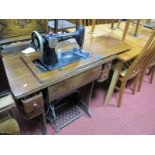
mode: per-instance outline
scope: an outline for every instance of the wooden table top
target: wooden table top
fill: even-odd
[[[133,59],[139,55],[141,51],[142,50],[138,50],[133,48],[130,50],[125,52],[118,55],[117,54],[117,59],[123,62],[127,62]]]
[[[21,58],[19,53],[19,55],[9,55],[8,57],[6,54],[3,58],[6,71],[11,88],[12,91],[16,99],[17,98],[18,99],[47,87],[51,84],[50,83],[44,84],[39,82],[35,77],[30,70],[25,64]],[[93,55],[98,55],[102,57],[102,61],[97,63],[102,63],[102,64],[115,58],[116,58],[117,54],[121,53],[131,48],[128,44],[121,41],[110,36],[108,36],[90,37],[86,34],[84,45],[84,49],[88,51]],[[74,76],[75,75],[81,72],[85,69],[89,70],[92,66],[91,65],[86,67],[79,70],[73,71],[75,72]],[[71,67],[71,71],[72,73],[72,69],[75,65],[74,63],[69,67]],[[70,74],[73,75],[73,74],[74,73]],[[62,79],[61,79],[59,80],[64,80]]]
[[[84,49],[86,49],[86,50],[103,58],[105,58],[109,56],[116,55],[123,52],[128,50],[131,49],[131,46],[128,44],[109,35],[102,35],[104,36],[93,37],[85,39],[84,45]]]
[[[28,68],[23,62],[19,55],[15,56],[4,56],[3,59],[6,71],[10,85],[12,91],[15,97],[18,98],[23,97],[24,94],[28,94],[29,90],[30,91],[34,92],[40,89],[37,89],[43,86],[42,85],[34,76]]]

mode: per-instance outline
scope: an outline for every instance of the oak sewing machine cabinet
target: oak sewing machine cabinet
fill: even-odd
[[[48,33],[48,20],[14,19],[9,20],[0,20],[0,43],[1,53],[3,56],[3,61],[11,89],[13,95],[20,113],[25,119],[30,120],[34,118],[40,118],[40,124],[42,124],[44,134],[47,134],[46,121],[51,122],[57,132],[63,127],[81,116],[84,112],[91,116],[91,112],[89,108],[89,104],[91,97],[94,84],[95,81],[101,82],[105,81],[108,77],[111,66],[112,60],[115,59],[117,54],[130,49],[129,45],[110,36],[91,37],[85,31],[84,26],[77,26],[74,32],[72,32],[57,34]]]

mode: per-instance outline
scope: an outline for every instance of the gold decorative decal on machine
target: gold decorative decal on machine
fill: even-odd
[[[15,26],[22,28],[24,28],[28,26],[30,26],[31,22],[31,19],[18,19],[16,20],[15,21]]]

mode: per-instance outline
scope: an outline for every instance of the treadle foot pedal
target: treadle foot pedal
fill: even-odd
[[[61,100],[54,103],[52,103],[52,107],[54,104],[54,111],[49,110],[49,111],[46,116],[47,119],[52,125],[56,131],[57,132],[61,131],[59,130],[61,129],[70,123],[74,121],[84,114],[84,113],[80,107],[80,100],[77,98],[79,97],[77,93],[74,93],[62,99]],[[53,117],[54,116],[56,117]]]

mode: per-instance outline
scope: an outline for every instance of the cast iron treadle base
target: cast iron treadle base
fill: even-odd
[[[65,100],[67,101],[60,103],[60,105],[56,106],[54,109],[55,115],[54,113],[55,117],[55,118],[51,116],[54,114],[50,114],[53,112],[49,111],[49,113],[47,115],[47,119],[52,125],[56,131],[57,132],[61,131],[59,130],[61,129],[78,118],[84,114],[78,103],[74,100],[67,100],[69,101]]]

